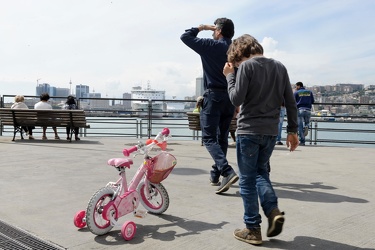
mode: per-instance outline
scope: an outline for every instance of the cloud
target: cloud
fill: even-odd
[[[168,0],[152,1],[92,0],[88,1],[64,0],[51,1],[47,0],[15,0],[3,2],[0,11],[0,31],[1,35],[0,60],[0,84],[2,93],[10,93],[15,90],[7,86],[18,85],[17,91],[21,89],[25,91],[36,85],[36,78],[57,87],[69,87],[70,78],[74,84],[84,84],[104,95],[120,97],[123,92],[128,92],[137,84],[146,84],[149,80],[154,88],[166,89],[168,96],[176,95],[180,98],[195,95],[195,78],[202,75],[201,61],[199,56],[181,42],[179,38],[185,29],[204,23],[212,23],[216,18],[225,16],[233,19],[237,36],[247,33],[255,36],[265,48],[265,55],[276,59],[285,64],[292,80],[323,84],[333,84],[337,81],[344,82],[353,81],[374,84],[375,74],[375,51],[373,43],[375,39],[374,16],[372,12],[375,6],[375,2],[371,0],[362,0],[360,4],[353,0],[343,1],[336,0],[326,1],[298,1],[288,0],[281,2],[273,0],[268,1],[240,0],[230,4],[223,0],[197,1]],[[199,37],[211,37],[211,32],[200,32]]]

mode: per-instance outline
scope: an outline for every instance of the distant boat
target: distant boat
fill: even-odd
[[[149,82],[148,81],[147,88],[143,88],[140,86],[133,87],[131,91],[131,99],[138,99],[131,102],[132,109],[136,112],[136,115],[141,116],[146,116],[148,115],[149,107],[149,100],[154,100],[151,104],[151,106],[152,116],[157,117],[162,117],[163,115],[164,108],[163,107],[163,102],[165,99],[165,91],[163,90],[158,90],[152,89]],[[159,101],[154,101],[156,100],[161,100]]]
[[[316,120],[333,121],[335,121],[335,116],[334,118],[329,110],[320,110],[316,112],[316,117],[313,118]]]

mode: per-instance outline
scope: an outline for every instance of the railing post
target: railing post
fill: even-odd
[[[136,138],[140,138],[139,131],[140,131],[140,127],[138,126],[140,126],[139,119],[136,119]]]
[[[142,134],[143,136],[143,122],[142,121],[144,120],[140,119],[140,124],[139,125],[140,129],[139,134],[139,138],[142,139],[143,138]]]
[[[148,126],[147,130],[148,128],[148,132],[147,134],[149,139],[151,138],[152,128],[152,101],[150,98],[148,101]]]
[[[314,145],[318,144],[317,143],[317,139],[318,129],[318,122],[315,121],[314,124],[314,138],[313,142],[314,140]]]

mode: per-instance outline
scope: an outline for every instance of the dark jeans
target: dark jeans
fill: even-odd
[[[22,126],[23,131],[24,130],[26,134],[32,135],[32,130],[36,128],[34,126],[30,126],[26,127],[27,126]]]
[[[234,112],[235,108],[231,103],[227,91],[215,91],[207,90],[204,94],[204,99],[202,109],[200,115],[200,120],[202,132],[202,139],[205,146],[215,163],[212,167],[211,174],[212,180],[217,180],[221,176],[227,176],[234,171],[228,163],[226,156],[227,155],[228,143],[229,128]]]
[[[79,129],[80,128],[76,127],[72,130],[75,130],[73,132],[75,135],[75,137],[78,137]],[[68,127],[66,129],[67,136],[70,137],[70,133],[71,129],[72,128]]]

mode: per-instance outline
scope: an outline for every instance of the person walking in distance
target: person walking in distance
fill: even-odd
[[[311,113],[312,105],[314,102],[314,97],[312,92],[304,87],[302,82],[297,82],[296,85],[296,90],[294,93],[295,100],[297,104],[298,112],[298,132],[300,141],[300,145],[303,146],[305,145],[305,137],[307,136],[310,124]]]
[[[298,145],[297,128],[297,109],[287,71],[283,64],[273,59],[264,57],[262,45],[253,37],[246,34],[234,40],[228,51],[228,62],[224,67],[223,72],[228,82],[228,90],[230,99],[233,105],[242,107],[238,118],[236,148],[240,182],[239,180],[240,192],[244,207],[244,229],[236,229],[233,236],[239,240],[256,245],[262,244],[261,223],[261,216],[259,212],[258,197],[264,213],[268,217],[269,226],[267,232],[267,237],[274,237],[281,233],[284,221],[284,213],[279,210],[277,197],[269,177],[269,161],[275,146],[276,138],[278,131],[280,105],[284,100],[287,111],[287,133],[286,144],[290,151],[294,151]],[[234,69],[237,65],[238,70],[236,75]]]
[[[222,71],[226,61],[226,54],[232,38],[234,34],[234,25],[231,19],[225,18],[217,18],[213,25],[200,25],[187,30],[181,35],[181,39],[186,45],[199,54],[202,62],[203,71],[204,89],[202,108],[200,114],[200,121],[202,132],[203,143],[214,161],[210,175],[210,179],[211,185],[219,186],[215,193],[219,194],[225,192],[230,188],[230,186],[238,180],[238,176],[228,162],[226,157],[228,148],[228,140],[230,123],[233,117],[235,108],[230,101],[227,90],[227,83]],[[197,38],[199,33],[207,30],[212,32],[212,38]],[[220,178],[222,176],[221,185]]]

